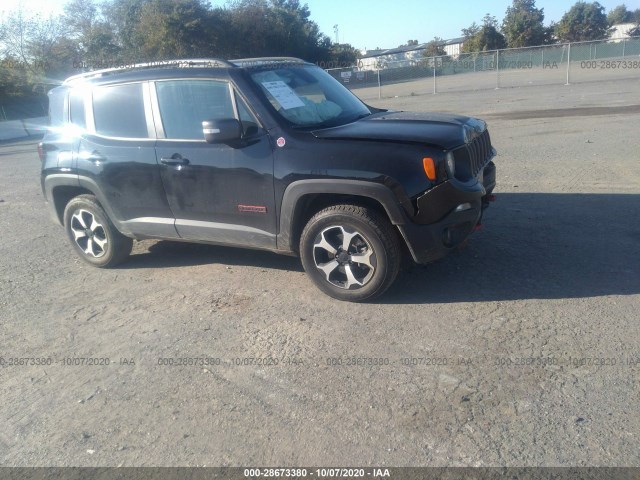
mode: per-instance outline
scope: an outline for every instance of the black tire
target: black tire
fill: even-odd
[[[68,237],[77,254],[86,262],[96,267],[105,268],[113,267],[125,260],[131,252],[133,240],[121,234],[114,226],[107,215],[93,195],[81,195],[72,199],[67,205],[64,212],[64,226]]]
[[[306,272],[318,288],[328,295],[339,300],[357,302],[370,300],[382,294],[392,285],[398,274],[401,262],[402,252],[397,233],[386,217],[369,208],[353,205],[334,205],[319,212],[309,220],[302,233],[300,241],[300,254],[303,266]]]

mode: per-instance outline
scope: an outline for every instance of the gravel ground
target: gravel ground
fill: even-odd
[[[0,466],[281,466],[312,465],[439,466],[640,466],[638,401],[640,356],[640,179],[638,138],[640,82],[635,80],[388,99],[376,104],[399,109],[457,111],[487,118],[498,156],[498,202],[486,213],[485,226],[464,249],[430,266],[412,268],[378,303],[358,305],[333,301],[316,290],[305,276],[297,259],[238,249],[149,241],[136,243],[131,260],[116,270],[100,271],[76,259],[60,228],[50,222],[39,187],[39,165],[33,140],[0,145],[0,358],[49,358],[52,364],[0,367]],[[64,365],[67,358],[109,359],[109,365]],[[166,358],[198,358],[197,365],[159,365]],[[267,365],[237,365],[247,358],[266,359]],[[348,365],[355,356],[370,365]]]
[[[435,80],[435,91],[440,94],[446,93],[493,90],[497,87],[504,88],[525,88],[534,86],[563,87],[567,82],[567,68],[565,64],[549,65],[545,68],[514,68],[497,71],[486,71],[437,76]],[[574,85],[597,82],[630,82],[637,81],[640,71],[640,56],[631,56],[625,58],[598,60],[594,63],[581,61],[572,62],[569,72],[569,84]],[[362,99],[374,102],[380,97],[384,99],[397,97],[431,95],[434,91],[434,77],[429,74],[422,78],[400,81],[402,76],[387,84],[383,75],[381,87],[376,85],[377,80],[375,74],[370,73],[374,86],[361,88],[355,83],[346,83],[346,87],[353,88],[355,93]],[[593,86],[587,90],[592,94],[597,94],[598,88]],[[341,80],[337,72],[333,72],[335,77]]]

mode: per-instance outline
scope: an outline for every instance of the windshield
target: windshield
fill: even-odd
[[[370,110],[356,97],[332,77],[320,68],[312,66],[293,67],[288,66],[278,69],[262,70],[251,74],[251,78],[260,88],[278,114],[296,127],[327,127],[345,124],[371,114]]]

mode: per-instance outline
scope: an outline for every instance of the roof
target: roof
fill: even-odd
[[[464,37],[459,37],[455,38],[443,41],[441,44],[446,46],[447,45],[451,45],[460,44],[464,43],[464,42],[466,38]]]
[[[180,59],[133,64],[129,65],[124,64],[109,68],[85,72],[67,78],[62,84],[69,84],[81,81],[99,79],[115,75],[122,75],[128,73],[139,73],[143,71],[150,71],[173,69],[198,68],[203,69],[228,69],[243,68],[272,67],[285,64],[289,65],[300,64],[308,64],[303,60],[291,57],[263,57],[261,58],[251,58],[231,60],[226,60],[214,58],[196,59]]]
[[[361,58],[371,58],[388,55],[391,55],[399,53],[404,53],[412,51],[416,51],[425,49],[427,44],[421,44],[417,45],[409,45],[401,46],[396,48],[385,50],[377,50],[372,54],[366,55]]]
[[[430,42],[417,45],[406,45],[391,49],[385,50],[372,50],[373,53],[365,55],[361,58],[374,58],[382,56],[392,55],[401,53],[405,53],[414,51],[425,50],[428,46]],[[439,42],[437,43],[441,46],[444,46],[460,44],[464,43],[466,37],[459,37]]]

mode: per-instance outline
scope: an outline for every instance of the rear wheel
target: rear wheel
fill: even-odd
[[[386,291],[397,277],[401,260],[401,250],[397,235],[389,221],[374,210],[354,205],[335,205],[322,210],[310,219],[303,231],[300,242],[301,259],[306,272],[319,289],[336,299],[356,302],[373,299]]]
[[[64,214],[64,224],[67,235],[77,254],[86,262],[97,267],[112,267],[120,263],[128,257],[132,248],[132,240],[119,232],[114,226],[94,196],[90,195],[82,195],[72,199],[67,205]]]

